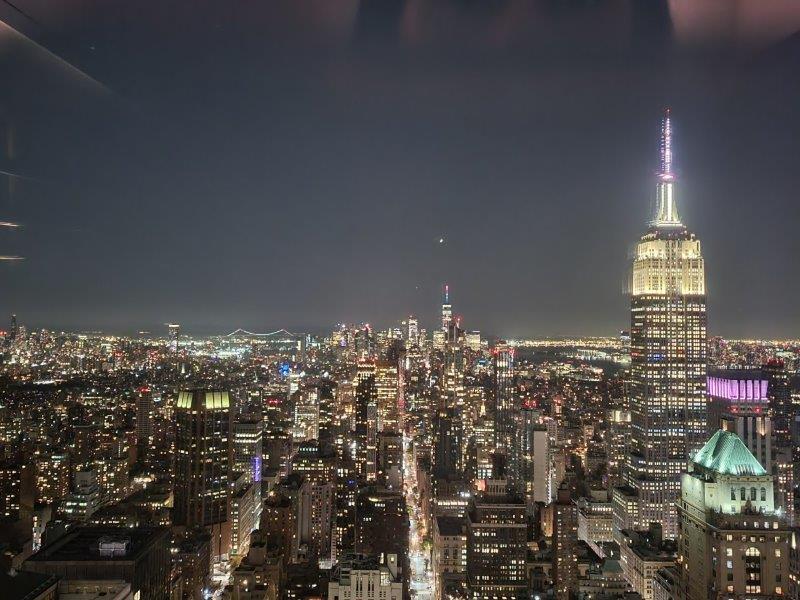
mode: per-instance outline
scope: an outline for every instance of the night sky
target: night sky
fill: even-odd
[[[436,322],[443,282],[467,328],[503,336],[611,334],[628,327],[628,300],[623,293],[632,247],[653,214],[661,110],[673,108],[679,210],[702,241],[706,260],[710,335],[800,338],[800,11],[795,0],[552,1],[520,0],[316,0],[232,1],[14,0],[20,11],[0,2],[0,51],[0,169],[19,176],[0,176],[0,219],[22,223],[19,230],[0,230],[0,254],[25,256],[24,262],[0,262],[0,324],[14,311],[27,326],[120,332],[165,331],[164,322],[179,322],[189,334],[225,333],[236,328],[325,331],[338,322],[370,322],[382,328],[414,313],[429,327]]]

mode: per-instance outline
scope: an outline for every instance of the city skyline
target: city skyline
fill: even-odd
[[[679,194],[676,190],[677,177],[674,162],[673,120],[671,108],[667,107],[663,112],[658,146],[659,166],[655,178],[657,186],[652,217],[647,223],[650,229],[641,241],[659,239],[652,236],[653,232],[666,231],[671,235],[688,235],[687,241],[698,246],[686,255],[700,260],[699,275],[693,276],[699,283],[693,281],[692,286],[698,285],[703,297],[703,338],[706,338],[705,307],[706,286],[703,259],[694,235],[686,232],[686,228],[681,218],[677,199]],[[623,285],[623,293],[635,296],[649,293],[661,286],[669,287],[668,276],[661,276],[656,285],[650,281],[657,269],[650,266],[640,267],[638,278],[636,268],[630,277],[630,281]],[[451,327],[461,328],[463,317],[462,313],[454,313],[450,295],[450,284],[444,283],[440,287],[441,309],[441,327],[446,338]],[[566,332],[559,336],[513,335],[501,335],[484,331],[485,336],[498,339],[568,337],[578,335],[573,332]],[[166,326],[170,338],[182,327],[178,323],[164,323],[154,331],[140,330],[136,333],[159,336],[163,333],[159,330]],[[406,323],[406,316],[391,323],[369,324],[368,320],[352,321],[376,329],[397,327]],[[261,331],[250,331],[240,326],[226,333],[232,335],[239,331],[252,335],[269,335],[283,331],[291,334],[288,327],[281,327],[271,332]],[[649,257],[654,251],[650,243],[639,247],[636,252],[640,259]],[[295,333],[318,334],[325,331],[324,327],[306,328],[296,328]],[[203,330],[196,334],[201,337],[211,335],[221,336],[227,334],[220,331],[212,333]],[[429,324],[430,319],[422,318],[412,314],[407,318],[414,319],[416,323]],[[613,333],[589,334],[599,337],[610,337]],[[16,326],[16,314],[12,314],[12,327]],[[446,242],[444,237],[437,240],[440,245]],[[431,322],[431,331],[436,331],[437,326]],[[114,333],[129,334],[133,332],[114,331]],[[624,332],[628,327],[623,327],[615,333]],[[469,328],[475,332],[481,329]]]
[[[800,0],[270,0],[266,2],[83,0],[0,0],[0,367],[0,597],[18,600],[800,600],[800,234],[800,154]]]

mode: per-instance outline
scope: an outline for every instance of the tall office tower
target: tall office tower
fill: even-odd
[[[533,450],[533,502],[548,504],[555,496],[554,488],[557,483],[553,466],[553,459],[550,441],[550,437],[546,428],[535,427],[532,434]]]
[[[68,454],[49,448],[40,448],[34,453],[35,476],[35,503],[40,504],[52,504],[67,495],[70,485],[70,462]]]
[[[607,459],[609,484],[613,487],[623,483],[623,471],[627,454],[630,425],[630,412],[619,408],[611,408],[607,414],[608,427],[605,437],[605,448]]]
[[[418,322],[417,318],[412,315],[407,318],[407,333],[406,338],[409,346],[417,345],[419,338],[419,329]]]
[[[370,375],[358,382],[356,389],[356,400],[355,431],[354,435],[356,472],[359,477],[368,481],[374,481],[377,474],[377,422],[378,418],[377,409],[377,391],[375,375]]]
[[[514,378],[514,348],[503,342],[498,342],[493,351],[494,403],[495,432],[496,436],[495,444],[498,451],[506,454],[508,459],[513,452],[515,433]],[[508,460],[506,464],[513,464],[515,460]],[[511,484],[515,486],[516,482],[511,480]]]
[[[250,538],[253,531],[258,528],[260,516],[262,512],[261,487],[260,481],[252,482],[252,476],[247,473],[234,473],[232,477],[232,491],[228,519],[230,523],[230,543],[229,554],[241,557],[247,555],[250,545]]]
[[[386,431],[379,434],[378,445],[378,469],[377,478],[379,483],[388,489],[396,490],[402,489],[403,479],[403,438],[401,433]]]
[[[317,387],[317,394],[319,406],[318,413],[318,438],[321,448],[328,451],[334,447],[335,440],[338,429],[338,423],[337,416],[335,412],[335,395],[336,383],[330,380],[322,380]]]
[[[792,432],[793,423],[799,410],[793,404],[790,375],[782,361],[773,359],[763,366],[762,371],[768,382],[768,394],[769,410],[773,427],[773,450],[775,461],[774,470],[777,485],[776,506],[784,511],[790,524],[795,524],[795,496],[794,463],[800,456],[800,448],[793,443]]]
[[[680,476],[692,454],[702,446],[706,428],[706,356],[707,348],[704,264],[699,241],[683,224],[679,218],[674,196],[674,175],[672,169],[672,133],[670,116],[667,111],[662,123],[661,146],[661,166],[657,188],[658,207],[655,218],[637,245],[632,268],[631,291],[631,383],[630,387],[631,437],[625,479],[638,496],[640,524],[663,522],[665,537],[674,538],[677,534],[676,502],[680,489]]]
[[[484,480],[493,478],[493,463],[492,458],[495,447],[495,423],[493,419],[486,415],[485,405],[482,404],[480,412],[474,428],[475,476],[478,480]]]
[[[786,595],[789,582],[789,540],[791,532],[785,519],[775,511],[773,495],[773,479],[736,434],[719,430],[694,457],[690,472],[683,474],[678,508],[679,520],[678,568],[680,584],[679,593],[680,600],[705,600],[709,598],[772,598]]]
[[[168,326],[169,348],[172,353],[177,353],[179,348],[180,328],[180,324],[170,323],[166,325]]]
[[[450,302],[449,291],[449,285],[445,284],[444,289],[442,306],[441,310],[442,330],[446,336],[449,331],[452,320],[452,306]]]
[[[233,472],[245,474],[248,482],[252,483],[261,481],[263,453],[263,422],[260,414],[258,415],[240,415],[233,424]]]
[[[578,537],[577,533],[578,523],[578,511],[577,506],[572,500],[569,488],[562,484],[557,493],[557,499],[553,504],[553,573],[552,577],[555,584],[555,600],[569,600],[577,595],[578,587],[578,560],[577,553]]]
[[[287,564],[295,561],[298,550],[299,489],[295,489],[292,482],[288,481],[283,484],[276,486],[264,500],[259,529],[266,538],[271,546],[280,549],[283,555],[284,563]]]
[[[534,514],[535,503],[539,501],[550,502],[549,465],[549,441],[546,427],[541,424],[541,414],[538,410],[523,407],[520,412],[519,424],[515,441],[517,447],[512,455],[514,461],[510,468],[514,473],[514,480],[519,482],[519,492],[525,497],[528,514]]]
[[[434,425],[436,434],[435,443],[435,451],[432,457],[433,467],[432,471],[434,476],[438,478],[460,478],[463,474],[464,464],[462,451],[465,445],[462,416],[460,410],[453,408],[444,408],[437,413]]]
[[[12,314],[10,322],[10,340],[16,340],[19,331],[17,319],[16,314]]]
[[[388,430],[398,431],[400,427],[399,404],[400,382],[397,361],[380,360],[376,362],[375,375],[375,382],[377,393],[378,425],[378,431]]]
[[[0,457],[0,521],[14,522],[20,517],[22,477],[24,467],[20,461],[5,457]]]
[[[290,397],[294,404],[293,426],[292,429],[293,439],[295,443],[318,439],[319,413],[318,390],[315,388],[305,388],[297,391]]]
[[[468,513],[467,532],[467,586],[470,600],[524,599],[528,597],[526,568],[527,544],[526,508],[523,500],[513,497],[485,495],[476,498]]]
[[[408,509],[403,491],[389,491],[370,486],[359,490],[356,503],[355,548],[357,553],[378,555],[383,554],[395,554],[401,569],[404,593],[404,597],[408,597],[408,586],[410,577],[409,558],[409,530],[410,526]]]
[[[332,529],[331,542],[331,560],[335,561],[340,557],[350,552],[354,552],[355,548],[356,504],[359,483],[356,478],[354,462],[345,456],[337,461],[337,478],[334,521]]]
[[[208,530],[211,536],[212,557],[218,557],[228,552],[230,545],[230,529],[229,514],[232,490],[231,479],[233,454],[232,449],[232,424],[229,392],[198,389],[178,392],[176,407],[175,471],[173,524],[190,528],[202,527]]]
[[[305,477],[301,490],[298,517],[299,543],[306,546],[306,555],[311,560],[329,560],[331,555],[331,535],[334,512],[336,484],[336,458],[334,454],[322,451],[316,442],[307,442],[300,445],[293,461],[292,471]]]
[[[147,449],[152,445],[153,439],[153,424],[154,412],[152,392],[149,387],[143,386],[136,391],[136,430],[137,444],[140,448]]]

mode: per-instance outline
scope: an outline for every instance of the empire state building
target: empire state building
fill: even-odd
[[[706,362],[707,346],[705,277],[700,242],[681,221],[676,203],[672,165],[672,126],[668,110],[662,121],[660,150],[661,156],[657,187],[657,211],[648,229],[637,244],[632,267],[631,289],[631,383],[630,388],[631,434],[625,475],[629,489],[627,526],[645,527],[652,522],[662,522],[665,537],[675,537],[677,533],[676,501],[680,492],[680,477],[692,455],[702,447],[706,436]]]

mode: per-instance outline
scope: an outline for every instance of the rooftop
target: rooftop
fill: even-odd
[[[56,586],[58,580],[58,576],[21,571],[14,571],[9,573],[4,572],[0,572],[0,587],[3,591],[3,598],[10,600],[26,600],[39,598],[44,592]]]
[[[229,393],[224,391],[189,390],[191,391],[179,391],[177,401],[177,408],[199,410],[204,408],[208,410],[219,410],[228,409],[230,405]]]
[[[693,459],[693,463],[718,474],[741,475],[752,475],[759,476],[768,474],[764,468],[753,455],[738,435],[732,432],[718,430]]]
[[[151,528],[87,527],[68,530],[64,535],[40,550],[28,559],[29,562],[84,561],[130,561],[135,560],[160,537],[167,535],[167,529]]]
[[[440,535],[449,537],[466,535],[464,532],[465,520],[459,517],[447,516],[436,516],[436,522]]]

